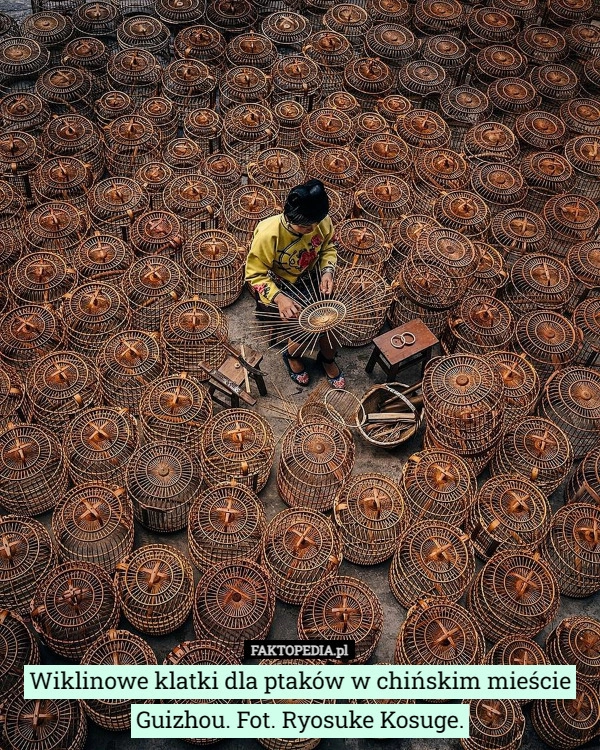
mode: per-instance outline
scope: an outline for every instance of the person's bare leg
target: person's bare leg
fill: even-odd
[[[325,360],[334,360],[338,350],[333,348],[329,339],[327,336],[323,336],[319,341],[320,349],[322,355]],[[338,366],[334,361],[330,363],[323,361],[323,366],[329,378],[336,378],[340,374],[340,370]]]

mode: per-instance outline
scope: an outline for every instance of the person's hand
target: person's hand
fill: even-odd
[[[276,297],[275,302],[279,310],[280,318],[283,320],[297,318],[300,313],[301,309],[298,304],[284,294],[281,293]]]
[[[320,286],[320,290],[323,294],[327,296],[331,294],[333,290],[333,275],[329,272],[323,274],[321,279]]]

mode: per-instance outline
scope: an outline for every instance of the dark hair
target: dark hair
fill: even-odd
[[[311,179],[304,183],[296,186],[289,192],[284,208],[284,215],[290,224],[307,225],[321,222],[329,213],[329,199],[322,182],[317,179]]]

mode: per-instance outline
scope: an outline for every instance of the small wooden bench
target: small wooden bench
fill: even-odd
[[[420,361],[422,362],[421,371],[421,376],[426,364],[431,357],[433,347],[440,342],[422,320],[415,319],[405,324],[378,336],[373,340],[374,350],[365,368],[367,373],[372,373],[376,363],[380,366],[386,375],[387,382],[394,382],[397,378],[398,372]]]
[[[209,393],[215,402],[227,408],[238,408],[240,404],[240,397],[212,379],[208,386]],[[244,390],[245,379],[244,368],[233,355],[229,355],[222,365],[218,369],[219,373]],[[259,369],[263,358],[262,354],[245,346],[245,360],[253,367]],[[247,377],[255,382],[260,396],[266,396],[267,392],[263,374],[250,372]]]

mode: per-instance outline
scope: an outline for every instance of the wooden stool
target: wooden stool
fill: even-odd
[[[373,340],[374,350],[365,368],[367,373],[371,373],[377,363],[386,374],[387,382],[394,382],[399,371],[420,361],[422,362],[421,375],[422,375],[426,364],[431,357],[433,347],[438,344],[438,340],[428,327],[419,319],[415,319],[405,324],[378,336]]]
[[[238,408],[240,404],[240,397],[215,380],[211,380],[208,385],[209,392],[215,402],[227,408]],[[245,381],[245,370],[234,356],[230,355],[219,368],[218,372],[243,390]],[[245,359],[248,364],[259,369],[263,358],[262,354],[245,346]],[[261,396],[268,395],[263,374],[250,372],[247,376],[254,380]]]

